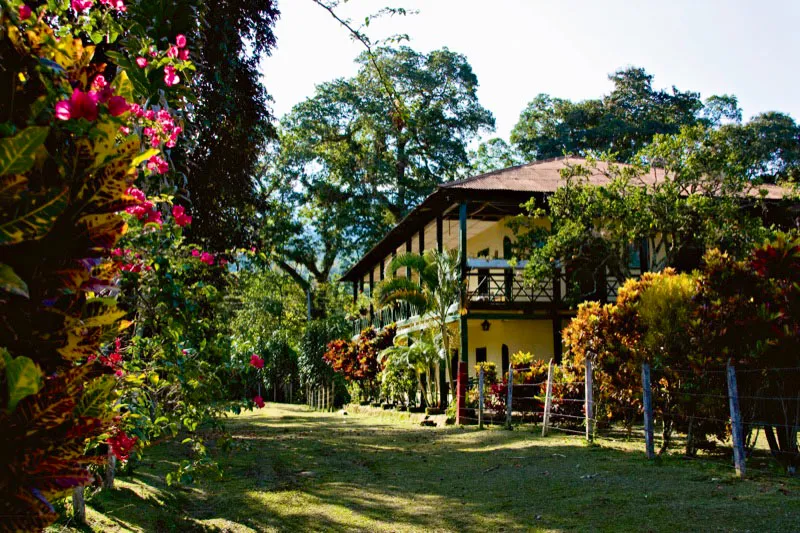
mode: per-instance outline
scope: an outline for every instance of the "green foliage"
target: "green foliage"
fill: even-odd
[[[270,54],[276,43],[273,27],[280,14],[274,0],[216,0],[207,2],[191,1],[201,23],[193,37],[196,42],[192,52],[197,56],[198,69],[192,84],[197,104],[186,125],[194,134],[191,142],[185,144],[177,157],[179,168],[186,174],[186,188],[196,216],[189,235],[193,242],[203,243],[215,250],[252,245],[258,237],[261,215],[267,210],[259,183],[263,155],[267,144],[276,134],[270,109],[270,98],[262,82],[259,66],[261,59]],[[173,31],[192,30],[190,25],[182,24]]]
[[[677,134],[682,126],[690,126],[700,122],[699,114],[704,107],[698,93],[680,91],[673,87],[671,91],[653,89],[652,76],[639,67],[629,67],[618,71],[608,77],[614,85],[612,92],[601,99],[576,102],[541,94],[528,104],[511,134],[511,142],[527,159],[545,159],[560,156],[564,153],[614,152],[620,161],[630,161],[637,152],[650,143],[655,134]]]
[[[725,367],[731,361],[737,370],[744,422],[748,433],[763,424],[773,455],[791,472],[798,466],[797,432],[799,424],[796,392],[800,385],[799,332],[797,303],[800,299],[797,276],[800,257],[800,239],[780,233],[775,239],[755,248],[748,258],[738,261],[716,249],[706,254],[704,270],[694,275],[677,274],[670,269],[658,274],[648,273],[639,280],[629,280],[620,291],[615,305],[590,303],[579,306],[578,315],[564,331],[564,341],[571,358],[569,366],[579,373],[587,356],[593,360],[601,414],[611,420],[623,420],[629,427],[641,409],[641,364],[651,364],[655,416],[662,418],[664,433],[662,451],[667,448],[672,431],[679,430],[688,433],[686,453],[692,454],[712,436],[723,441],[728,436]]]
[[[28,396],[38,393],[42,386],[42,374],[40,370],[31,359],[23,356],[12,358],[5,348],[0,348],[0,371],[4,372],[8,395],[6,405],[7,412],[13,412],[19,401]]]
[[[11,174],[22,174],[28,171],[33,167],[37,153],[42,147],[49,133],[49,128],[41,126],[31,126],[24,129],[14,136],[0,139],[0,176]]]
[[[689,271],[698,266],[702,250],[717,247],[741,257],[770,233],[756,207],[766,209],[756,187],[725,144],[721,144],[716,133],[702,128],[689,128],[674,136],[658,136],[642,155],[649,160],[658,161],[663,170],[658,170],[660,178],[651,184],[640,179],[657,170],[641,165],[622,166],[592,159],[586,164],[570,164],[565,172],[565,184],[545,200],[544,206],[532,199],[527,205],[530,215],[517,218],[511,225],[518,235],[518,254],[531,259],[525,269],[528,278],[539,282],[551,279],[561,268],[568,279],[568,298],[572,301],[605,298],[607,276],[625,281],[640,266],[630,258],[637,254],[642,243],[646,243],[652,263],[648,267],[657,271],[669,266]],[[597,173],[604,173],[611,181],[605,186],[590,184],[588,176]],[[544,216],[550,221],[549,229],[539,223]]]
[[[409,268],[415,275],[417,279],[391,276],[376,286],[375,303],[380,307],[402,301],[417,306],[421,313],[430,313],[435,322],[435,335],[433,339],[439,349],[439,357],[447,367],[452,383],[452,374],[449,369],[450,361],[449,357],[452,333],[447,322],[453,307],[458,302],[462,288],[456,251],[429,250],[423,255],[408,253],[398,255],[392,259],[388,267],[388,272],[394,272],[402,268]]]
[[[358,57],[359,73],[353,78],[336,80],[318,85],[314,96],[299,104],[284,119],[281,126],[280,153],[270,173],[270,191],[278,203],[287,206],[285,217],[275,219],[265,232],[265,237],[292,263],[303,266],[319,282],[327,282],[335,261],[351,259],[371,247],[379,237],[417,205],[440,183],[457,177],[468,164],[467,146],[480,132],[494,127],[494,118],[478,103],[476,78],[464,56],[445,49],[422,54],[406,47],[381,48]],[[392,93],[387,95],[387,82]]]

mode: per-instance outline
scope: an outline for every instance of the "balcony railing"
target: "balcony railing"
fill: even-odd
[[[372,317],[368,316],[361,317],[353,321],[353,335],[359,335],[362,330],[371,326],[380,329],[388,325],[406,320],[419,314],[417,306],[404,302],[396,302],[395,304],[383,308],[379,310],[374,311]]]

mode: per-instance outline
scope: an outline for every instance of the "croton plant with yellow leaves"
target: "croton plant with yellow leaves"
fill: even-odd
[[[0,520],[3,530],[39,530],[57,518],[51,502],[74,487],[90,483],[90,465],[106,458],[91,451],[99,443],[109,444],[112,452],[124,456],[136,442],[123,432],[121,414],[114,409],[118,377],[109,361],[119,355],[113,339],[129,324],[115,304],[120,265],[110,253],[126,231],[129,217],[160,225],[162,212],[134,184],[170,171],[168,152],[181,135],[180,108],[188,96],[181,79],[191,72],[186,37],[177,34],[170,43],[151,38],[140,25],[131,24],[124,1],[21,2],[0,0],[0,266]],[[175,218],[186,224],[188,216],[181,208]]]

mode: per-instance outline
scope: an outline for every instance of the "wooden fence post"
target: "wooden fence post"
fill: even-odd
[[[552,391],[554,368],[554,363],[552,358],[549,362],[546,390],[545,404],[544,409],[543,418],[542,437],[546,436],[550,417],[552,398]]]
[[[513,367],[511,363],[509,363],[509,367],[507,389],[507,402],[506,425],[506,429],[512,429],[512,415],[513,393]]]
[[[654,426],[653,421],[652,398],[650,367],[648,363],[642,363],[642,370],[643,403],[644,419],[644,426],[646,450],[646,455],[649,460],[655,458],[654,445]]]
[[[117,461],[115,455],[109,450],[107,458],[106,465],[103,488],[110,489],[114,489],[116,463]]]
[[[483,429],[484,400],[484,370],[482,365],[479,370],[478,389],[479,387],[479,406],[478,415],[479,429]]]
[[[593,435],[593,402],[592,391],[593,387],[592,382],[592,363],[590,358],[588,355],[585,360],[585,410],[586,432],[586,439],[591,443]]]
[[[734,368],[729,360],[727,366],[727,379],[730,415],[732,436],[734,463],[737,476],[742,477],[745,473],[745,456],[742,421],[739,404],[738,392],[736,376]]]
[[[84,494],[84,486],[73,487],[72,495],[73,517],[76,522],[80,524],[86,524],[86,514]]]

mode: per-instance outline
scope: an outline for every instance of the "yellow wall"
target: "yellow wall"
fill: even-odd
[[[552,326],[552,320],[490,319],[490,331],[483,331],[481,327],[482,320],[468,320],[469,368],[469,376],[475,375],[474,367],[476,363],[475,350],[481,347],[487,348],[487,362],[494,362],[499,370],[502,360],[502,345],[507,344],[510,356],[519,351],[532,352],[535,357],[544,360],[548,360],[553,357],[554,353]]]

